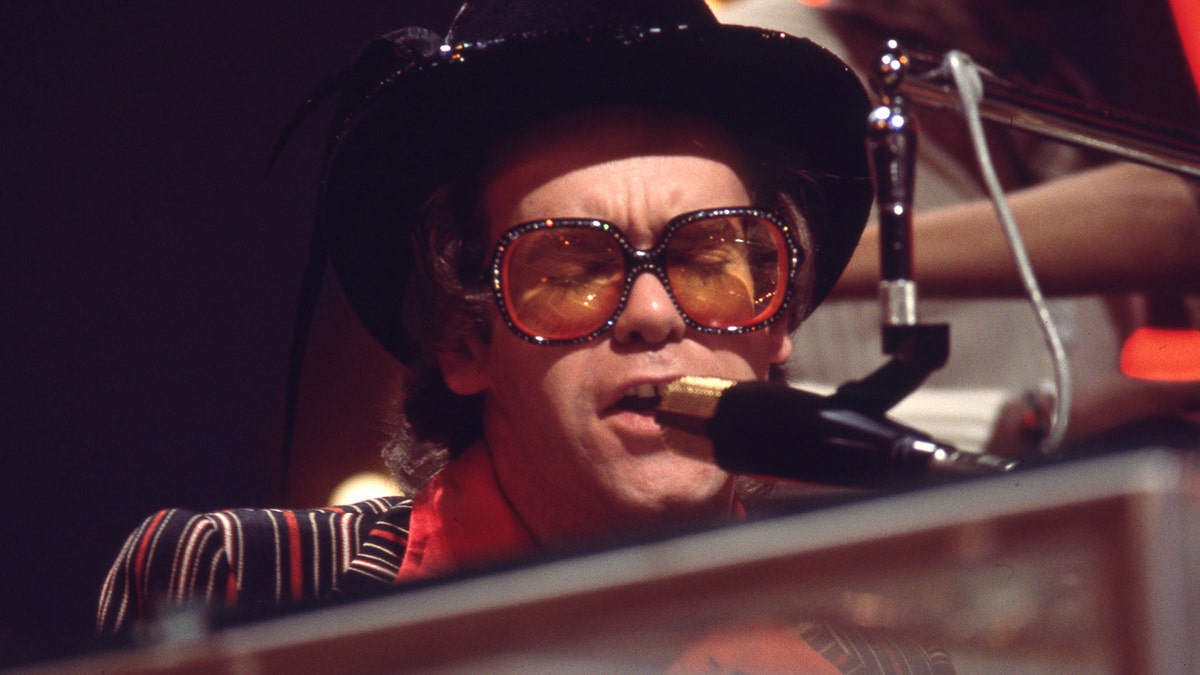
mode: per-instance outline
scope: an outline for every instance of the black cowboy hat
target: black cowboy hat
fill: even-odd
[[[787,169],[807,174],[814,189],[804,199],[813,215],[816,279],[812,307],[826,295],[844,268],[865,224],[872,196],[864,140],[869,103],[861,84],[845,64],[813,42],[773,31],[719,24],[702,0],[471,0],[462,6],[444,41],[425,29],[405,29],[385,36],[367,48],[343,81],[340,110],[324,175],[318,221],[345,296],[365,326],[388,351],[407,364],[417,348],[403,330],[401,302],[412,262],[411,223],[426,200],[478,158],[497,135],[540,118],[578,108],[616,104],[658,106],[703,115],[724,124],[751,152]]]

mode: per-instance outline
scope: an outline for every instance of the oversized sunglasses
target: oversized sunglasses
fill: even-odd
[[[768,211],[754,208],[723,208],[689,212],[671,219],[658,242],[650,251],[635,248],[616,225],[599,220],[566,218],[547,219],[517,225],[501,235],[492,255],[492,288],[503,318],[514,333],[532,342],[545,345],[566,345],[593,339],[613,327],[626,304],[635,278],[646,271],[659,279],[687,325],[704,333],[735,334],[756,330],[772,322],[785,306],[804,253],[794,240],[788,226]]]

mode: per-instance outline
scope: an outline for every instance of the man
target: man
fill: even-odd
[[[464,4],[444,43],[424,30],[397,31],[369,47],[347,75],[321,198],[320,232],[350,303],[371,334],[413,372],[403,411],[411,441],[395,464],[417,495],[312,511],[233,511],[196,515],[171,509],[151,517],[131,536],[105,584],[98,621],[102,632],[120,632],[152,614],[156,600],[198,601],[245,610],[270,608],[651,530],[728,519],[741,512],[732,475],[669,450],[652,415],[660,385],[685,375],[767,380],[791,354],[790,332],[831,289],[861,233],[870,202],[863,138],[868,103],[861,86],[842,62],[808,41],[756,29],[719,26],[700,0],[614,1],[489,0]]]

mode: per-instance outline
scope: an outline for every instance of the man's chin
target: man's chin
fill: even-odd
[[[674,475],[667,475],[656,481],[638,483],[636,491],[626,494],[626,511],[639,517],[668,523],[698,519],[710,520],[715,517],[723,517],[732,514],[733,496],[733,478],[711,465],[705,465],[696,473],[685,478]]]

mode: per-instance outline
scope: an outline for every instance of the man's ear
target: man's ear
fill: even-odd
[[[792,341],[785,321],[780,321],[768,327],[770,339],[770,363],[776,365],[782,365],[789,359],[792,352]]]
[[[456,394],[467,396],[479,393],[490,386],[486,369],[486,345],[476,339],[468,339],[457,348],[438,353],[437,358],[447,387]]]

